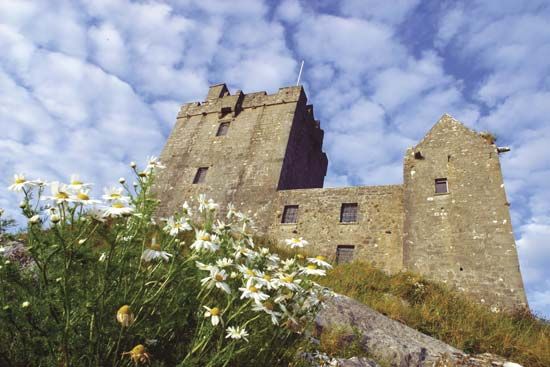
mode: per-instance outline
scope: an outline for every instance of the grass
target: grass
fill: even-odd
[[[388,316],[424,333],[434,337],[469,353],[475,354],[488,352],[502,356],[527,367],[550,367],[550,324],[546,321],[539,319],[526,310],[513,313],[493,313],[485,306],[474,303],[464,295],[410,273],[403,273],[388,275],[367,263],[355,262],[336,266],[325,278],[320,279],[320,283],[332,289],[336,292],[353,298]]]

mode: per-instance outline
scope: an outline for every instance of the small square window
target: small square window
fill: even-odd
[[[435,179],[435,193],[437,194],[448,193],[448,183],[446,178],[438,178],[440,179]]]
[[[199,167],[197,171],[193,181],[193,184],[196,184],[205,182],[206,175],[208,170],[208,167]]]
[[[343,203],[341,207],[340,220],[340,222],[344,223],[357,222],[357,214],[358,204],[356,203]]]
[[[345,263],[349,263],[353,261],[353,255],[355,246],[351,245],[338,245],[337,247],[336,260],[337,264]]]
[[[282,219],[282,223],[297,223],[298,209],[298,205],[288,205],[284,207],[284,209]]]
[[[216,136],[223,136],[227,135],[227,134],[229,127],[229,122],[224,122],[220,124],[217,131]]]

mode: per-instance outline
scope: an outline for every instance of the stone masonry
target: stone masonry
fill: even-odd
[[[323,133],[301,86],[286,87],[271,95],[261,92],[244,94],[240,91],[230,94],[225,84],[211,86],[205,101],[184,104],[179,111],[176,123],[160,157],[167,167],[158,179],[157,190],[163,193],[159,216],[168,216],[179,209],[183,202],[204,193],[224,206],[232,201],[240,210],[249,210],[256,214],[256,224],[260,232],[280,241],[292,237],[305,237],[317,251],[336,261],[365,260],[388,272],[410,270],[463,290],[481,302],[491,306],[508,309],[526,305],[526,301],[499,160],[500,149],[490,140],[445,114],[416,147],[409,148],[404,158],[404,183],[400,185],[323,188],[328,161],[322,149]]]

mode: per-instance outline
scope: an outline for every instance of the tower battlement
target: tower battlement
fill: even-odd
[[[323,146],[324,133],[301,86],[281,87],[277,93],[256,92],[246,94],[239,90],[232,95],[224,83],[210,86],[205,101],[184,104],[179,111],[175,125],[160,157],[167,167],[161,174],[156,190],[163,192],[159,216],[168,216],[185,201],[204,193],[223,205],[232,202],[242,210],[256,212],[256,224],[260,231],[278,240],[303,236],[320,252],[338,263],[358,259],[371,262],[387,272],[413,271],[463,290],[479,301],[496,307],[509,308],[526,305],[526,301],[499,160],[500,151],[494,144],[450,116],[445,114],[416,146],[407,150],[404,160],[404,179],[401,185],[323,188],[328,162]]]

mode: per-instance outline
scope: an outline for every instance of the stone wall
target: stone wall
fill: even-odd
[[[433,279],[447,282],[473,295],[481,302],[508,307],[526,303],[506,196],[500,168],[497,147],[446,114],[417,146],[407,151],[404,168],[404,205],[405,209],[404,248],[404,264],[407,269],[426,275]],[[435,180],[439,178],[447,178],[449,193],[435,194]]]
[[[366,260],[389,272],[395,272],[402,269],[402,236],[403,208],[402,204],[403,190],[401,184],[392,186],[377,186],[319,189],[287,190],[278,192],[272,218],[272,224],[268,231],[270,235],[281,240],[294,237],[303,237],[308,240],[316,253],[320,253],[334,260],[339,245],[354,245],[354,258]],[[341,207],[343,203],[358,203],[357,221],[353,223],[340,223]],[[298,205],[298,223],[292,224],[281,223],[285,205]]]

